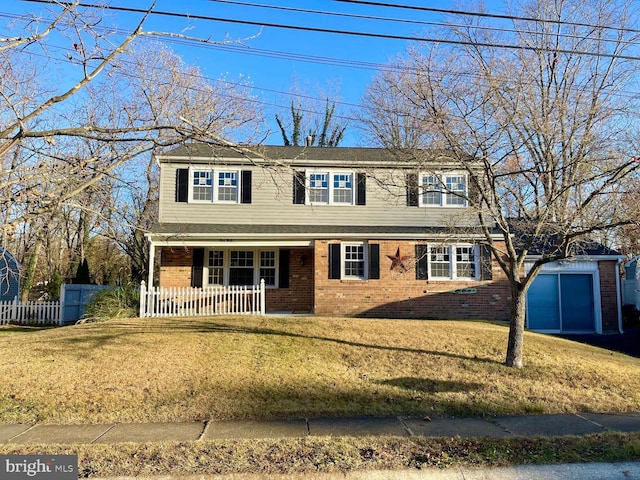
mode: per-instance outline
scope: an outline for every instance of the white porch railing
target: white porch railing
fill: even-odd
[[[209,316],[235,314],[248,314],[265,315],[265,283],[262,279],[259,285],[251,286],[208,287],[204,288],[176,287],[163,288],[159,287],[148,288],[143,280],[140,289],[140,302],[139,317],[183,316]]]
[[[60,301],[38,302],[28,302],[20,303],[17,298],[12,301],[4,301],[0,302],[0,325],[12,323],[18,324],[29,325],[62,324],[62,311]]]

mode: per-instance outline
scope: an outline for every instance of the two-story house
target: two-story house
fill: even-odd
[[[510,306],[509,289],[503,273],[483,245],[484,237],[477,224],[477,214],[467,206],[469,183],[465,169],[444,152],[419,152],[427,157],[418,159],[415,152],[395,153],[380,148],[256,147],[252,153],[200,144],[189,144],[159,156],[160,174],[159,222],[149,235],[152,258],[156,257],[160,287],[182,286],[253,285],[266,280],[266,311],[358,316],[419,318],[508,319]],[[149,277],[151,285],[155,273],[152,266]]]

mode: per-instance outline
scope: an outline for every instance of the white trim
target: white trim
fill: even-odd
[[[350,241],[352,242],[340,242],[340,280],[368,280],[369,261],[368,254],[368,242],[364,241],[356,242]],[[346,275],[345,271],[346,263],[346,246],[353,246],[362,247],[363,257],[363,276]]]
[[[202,285],[206,287],[226,286],[230,286],[231,258],[231,251],[253,252],[253,284],[257,285],[260,281],[260,253],[264,251],[270,251],[275,253],[274,258],[274,284],[266,284],[266,288],[279,288],[279,249],[275,246],[265,246],[264,244],[259,248],[247,248],[247,246],[235,244],[231,245],[227,244],[223,246],[212,246],[208,245],[204,248],[205,252],[203,265],[202,280]],[[223,285],[209,283],[209,256],[209,252],[218,250],[223,252]]]
[[[153,240],[154,245],[161,247],[183,247],[196,246],[229,248],[230,246],[237,247],[313,247],[314,241],[288,241],[266,240],[220,240],[194,239],[184,238],[186,239],[166,240]]]
[[[562,329],[562,319],[560,315],[560,329],[551,330],[545,329],[531,329],[529,325],[529,291],[527,292],[526,305],[526,328],[534,331],[544,333],[569,333],[574,334],[595,332],[599,334],[603,333],[602,318],[602,311],[599,269],[597,261],[587,261],[583,260],[573,262],[561,263],[561,261],[553,262],[543,265],[537,275],[556,275],[558,278],[558,287],[560,284],[560,275],[583,274],[592,275],[593,314],[594,324],[594,330],[586,331],[573,331],[567,332]],[[529,271],[531,267],[531,262],[525,262],[525,273]],[[562,307],[562,299],[559,297],[559,306]]]
[[[263,234],[259,233],[225,234],[224,239],[213,237],[211,233],[176,233],[170,234],[160,234],[146,233],[147,238],[153,238],[156,245],[169,246],[179,246],[195,244],[206,242],[217,242],[221,244],[226,244],[234,242],[254,242],[257,246],[267,242],[278,242],[278,244],[293,246],[312,246],[315,240],[328,239],[360,239],[364,238],[387,239],[404,239],[434,241],[452,241],[452,235],[427,233],[423,235],[417,235],[404,232],[396,233],[377,233],[373,232],[361,233],[343,233],[339,232],[317,233],[299,233]],[[474,240],[486,240],[485,234],[465,234],[463,239]],[[503,237],[493,236],[493,240],[499,240]],[[257,242],[254,238],[262,239]]]
[[[330,169],[314,168],[305,170],[305,205],[318,206],[328,205],[329,206],[354,206],[356,202],[357,176],[355,171],[347,169]],[[333,179],[334,175],[351,175],[351,202],[334,202],[334,192]],[[310,201],[310,194],[311,190],[310,181],[310,176],[313,174],[327,174],[327,202]]]
[[[239,204],[241,197],[241,170],[238,170],[226,168],[215,168],[208,166],[204,166],[190,165],[189,170],[188,195],[187,196],[188,203],[197,204]],[[217,184],[217,176],[221,173],[235,173],[236,177],[236,200],[220,200],[217,198],[219,193],[219,188]],[[209,172],[211,179],[211,200],[202,200],[193,198],[194,190],[194,172]]]
[[[465,208],[469,205],[467,200],[469,187],[469,177],[467,172],[456,170],[449,170],[445,171],[439,170],[431,172],[427,171],[421,172],[418,176],[418,189],[419,193],[418,198],[418,206],[424,208],[452,208],[456,209]],[[436,177],[440,182],[441,188],[439,189],[440,197],[440,204],[424,204],[424,196],[426,192],[423,191],[424,179],[428,177]],[[460,204],[448,204],[447,201],[448,195],[453,195],[453,191],[446,188],[446,178],[463,177],[465,182],[463,196],[459,197],[464,201]]]
[[[428,280],[439,281],[477,281],[481,280],[481,265],[480,258],[481,252],[478,244],[475,244],[466,242],[464,243],[455,243],[440,245],[427,244],[427,270]],[[472,247],[473,250],[475,277],[459,277],[457,274],[456,249],[460,247]],[[432,275],[431,248],[447,248],[449,251],[449,269],[450,273],[449,277],[438,277]]]

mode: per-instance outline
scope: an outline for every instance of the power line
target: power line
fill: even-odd
[[[337,16],[343,18],[354,18],[362,20],[368,20],[403,23],[451,28],[465,28],[473,30],[486,30],[496,32],[537,34],[538,32],[531,30],[516,30],[512,28],[501,27],[489,25],[471,24],[457,24],[449,22],[441,22],[402,18],[377,16],[328,11],[306,9],[294,7],[288,7],[262,4],[244,1],[234,0],[207,0],[210,2],[220,3],[281,11],[319,15],[332,16]],[[558,32],[555,35],[559,37],[577,39],[584,39],[583,35]],[[602,38],[601,41],[631,44],[635,44],[635,41],[627,41],[616,39],[612,39]],[[485,14],[473,12],[463,12],[455,11],[461,14],[480,16]],[[616,27],[604,27],[613,30],[620,30]],[[563,25],[575,25],[572,23],[564,22]],[[507,16],[501,15],[500,18],[507,18]],[[436,9],[429,9],[425,8],[425,10],[438,10]]]
[[[458,15],[500,19],[515,21],[524,21],[542,23],[548,23],[603,29],[633,33],[640,33],[639,29],[612,26],[606,25],[575,22],[569,22],[559,19],[540,19],[540,18],[490,13],[486,12],[470,12],[458,10],[396,4],[376,1],[364,0],[332,0],[336,2],[390,8],[403,9],[415,11],[421,11],[444,14]]]
[[[150,14],[164,16],[205,20],[264,27],[268,27],[320,33],[336,34],[393,40],[412,41],[422,43],[449,44],[453,45],[508,49],[522,51],[549,51],[556,54],[563,54],[593,56],[601,58],[614,58],[624,60],[640,60],[638,56],[605,53],[553,48],[549,49],[543,47],[526,45],[512,45],[501,43],[484,42],[425,37],[386,34],[382,33],[361,32],[315,27],[305,27],[296,25],[233,19],[192,14],[185,14],[173,12],[139,9],[140,8],[107,6],[83,3],[74,4],[83,8],[107,9],[132,13]],[[36,3],[53,4],[67,6],[73,5],[66,2],[59,2],[55,0],[21,0],[25,2]],[[333,0],[337,1],[348,1],[346,0]]]

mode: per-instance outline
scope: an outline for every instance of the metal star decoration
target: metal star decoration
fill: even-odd
[[[387,255],[388,258],[392,261],[391,265],[390,270],[400,269],[401,273],[402,273],[408,270],[404,262],[411,257],[401,255],[399,247],[398,246],[395,256]]]

